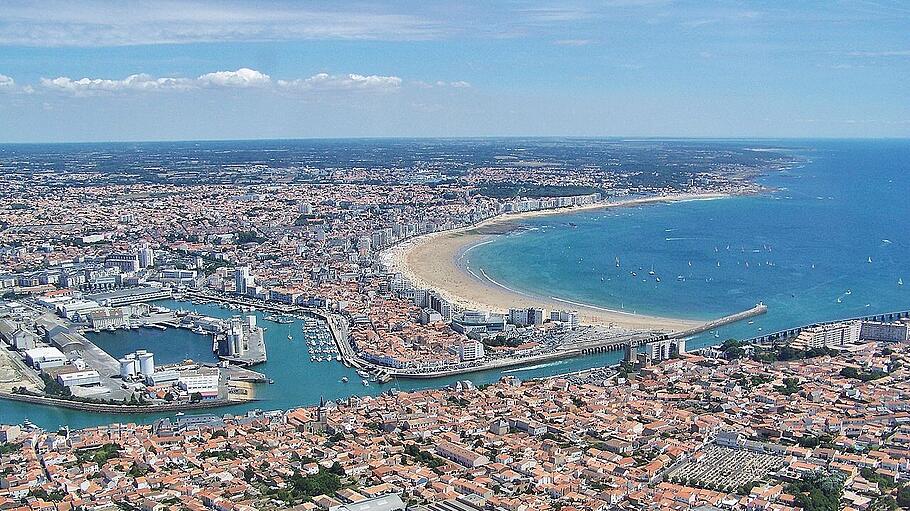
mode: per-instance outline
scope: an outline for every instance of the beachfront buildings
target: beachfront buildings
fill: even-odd
[[[804,329],[792,343],[794,347],[804,349],[831,348],[835,349],[854,344],[859,341],[862,325],[860,321],[850,321],[848,322],[834,323],[815,326]]]

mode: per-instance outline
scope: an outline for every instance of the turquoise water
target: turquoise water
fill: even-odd
[[[906,309],[910,309],[910,231],[905,224],[910,215],[910,141],[815,141],[790,144],[789,151],[810,158],[809,164],[763,178],[762,183],[777,190],[765,195],[593,211],[523,220],[525,229],[469,250],[464,257],[470,268],[514,289],[535,294],[647,314],[707,319],[746,309],[763,300],[770,311],[750,325],[740,323],[721,330],[719,335],[744,337],[821,320]],[[661,279],[659,283],[647,273],[653,269]],[[691,345],[705,344],[704,338]],[[899,278],[909,285],[898,285]]]
[[[751,324],[741,323],[720,329],[721,337],[745,337],[820,320],[910,308],[910,233],[905,224],[910,215],[910,141],[839,141],[759,142],[742,145],[788,146],[788,151],[810,158],[809,164],[762,179],[764,184],[778,190],[765,195],[568,214],[524,221],[529,230],[501,237],[467,252],[468,265],[511,287],[536,294],[644,313],[705,319],[748,308],[761,300],[769,305],[769,313]],[[269,362],[255,368],[275,380],[275,384],[257,386],[258,402],[216,409],[212,413],[239,413],[252,408],[283,409],[356,395],[376,394],[396,386],[404,390],[443,386],[465,377],[425,381],[408,381],[363,387],[355,372],[336,362],[311,363],[303,338],[300,322],[284,325],[267,322],[257,313],[266,330]],[[115,356],[142,348],[154,351],[159,364],[187,359],[211,360],[210,340],[185,331],[170,329],[166,331],[138,330],[96,335],[99,344]],[[0,423],[17,423],[26,418],[48,429],[67,424],[74,428],[114,422],[149,422],[158,416],[94,414],[0,401]],[[506,371],[522,378],[539,377],[617,362],[620,355],[616,352]],[[195,309],[210,316],[227,317],[234,313],[214,306],[163,301],[166,307]],[[503,373],[492,371],[469,376],[476,383],[494,382]],[[689,343],[694,347],[716,341],[707,334]],[[646,275],[651,267],[662,278],[659,284]],[[615,267],[615,257],[620,257],[621,269]],[[341,376],[348,376],[350,383],[340,383]],[[898,287],[899,278],[908,283]]]

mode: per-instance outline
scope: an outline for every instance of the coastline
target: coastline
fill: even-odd
[[[449,301],[467,309],[489,310],[495,312],[507,312],[510,307],[541,307],[547,309],[572,309],[578,311],[580,322],[584,324],[639,330],[681,331],[700,325],[702,321],[638,314],[582,303],[556,297],[544,297],[512,289],[492,279],[480,269],[476,272],[462,264],[464,254],[476,247],[493,240],[495,236],[511,230],[507,224],[531,218],[593,210],[636,206],[648,204],[720,199],[737,195],[733,193],[686,193],[670,195],[644,197],[608,202],[604,201],[578,207],[542,210],[496,216],[474,225],[413,238],[388,249],[382,253],[382,261],[392,270],[400,273],[415,286],[434,289]]]

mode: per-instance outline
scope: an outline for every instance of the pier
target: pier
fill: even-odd
[[[686,330],[658,335],[642,335],[632,336],[622,339],[617,339],[606,342],[595,340],[588,341],[574,345],[584,355],[603,353],[614,351],[622,351],[628,346],[637,347],[652,342],[657,342],[678,339],[683,339],[733,323],[747,319],[767,312],[767,306],[760,303],[750,309],[716,319]]]

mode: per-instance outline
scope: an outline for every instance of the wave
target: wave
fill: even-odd
[[[634,313],[608,308],[598,306],[581,302],[578,302],[551,296],[550,299],[565,303],[587,308],[613,313],[629,315],[631,316],[635,315]]]
[[[545,368],[551,367],[563,364],[563,361],[555,361],[557,362],[552,362],[540,364],[524,367],[516,368],[502,371],[502,373],[511,373],[518,372],[527,371]]]

